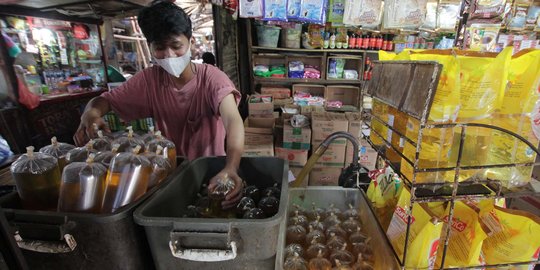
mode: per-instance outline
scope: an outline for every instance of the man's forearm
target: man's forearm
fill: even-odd
[[[101,117],[107,113],[111,110],[110,104],[109,103],[105,98],[98,96],[89,101],[85,109],[83,116],[87,114],[91,115],[95,117]]]
[[[227,158],[226,167],[232,168],[236,170],[239,168],[240,161],[244,150],[244,128],[241,120],[239,121],[233,121],[227,129]]]

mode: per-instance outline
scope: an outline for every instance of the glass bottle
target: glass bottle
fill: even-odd
[[[24,208],[35,210],[48,210],[55,211],[58,201],[61,178],[57,159],[50,155],[42,153],[35,153],[33,145],[26,148],[27,152],[19,157],[15,162],[13,162],[10,169],[16,185],[18,194],[21,199]]]

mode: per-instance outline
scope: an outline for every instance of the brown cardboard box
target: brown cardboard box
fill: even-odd
[[[301,171],[303,167],[300,167],[290,166],[289,169],[295,178],[296,180],[296,178]],[[306,187],[308,185],[309,181],[309,173],[303,180],[299,187]]]
[[[361,137],[362,139],[362,127],[363,121],[362,123],[361,113],[356,113],[346,112],[345,115],[349,123],[348,128],[348,132],[356,138],[360,139]]]
[[[289,166],[297,166],[301,167],[305,165],[307,161],[308,157],[308,150],[304,150],[288,149],[279,147],[275,147],[275,156],[286,160],[289,161]]]
[[[336,113],[327,113],[312,112],[312,143],[315,147],[317,141],[322,141],[326,139],[330,135],[335,132],[340,131],[348,132],[348,121],[344,114]],[[345,139],[338,139],[333,142],[345,145],[346,144]]]
[[[252,125],[253,119],[248,118],[244,123],[245,134],[244,151],[243,156],[260,157],[258,156],[274,156],[273,131],[273,122],[272,127],[268,128],[254,127]]]
[[[344,106],[351,106],[357,109],[359,108],[361,92],[359,87],[344,85],[328,85],[325,90],[325,94],[324,98],[328,101],[341,101]]]
[[[360,140],[359,158],[360,164],[370,170],[374,170],[376,166],[376,163],[378,154],[376,150],[374,150],[368,142],[362,139],[363,140]],[[347,149],[345,162],[345,166],[348,166],[352,161],[353,149],[352,145],[347,145]]]
[[[288,104],[283,107],[282,118],[284,120],[289,120],[292,116],[296,114],[300,114],[300,111],[301,107],[297,105],[292,104]]]
[[[330,167],[343,168],[344,166],[346,151],[346,145],[342,144],[336,144],[332,143],[326,150],[322,156],[318,160],[315,165],[315,167]],[[320,141],[312,145],[314,151],[317,149],[322,141]]]
[[[273,99],[285,99],[291,97],[291,92],[290,88],[282,87],[263,86],[262,88],[261,86],[261,94],[264,95],[269,95],[273,97]]]
[[[324,107],[320,106],[316,106],[310,105],[308,106],[301,106],[300,108],[300,112],[301,114],[306,116],[309,118],[311,118],[311,114],[314,112],[324,113],[325,111]]]
[[[296,128],[292,127],[288,121],[284,123],[283,130],[283,147],[289,149],[298,149],[309,150],[310,148],[311,137],[312,133],[310,127]]]
[[[249,115],[250,117],[265,118],[273,118],[274,104],[273,106],[272,97],[270,96],[264,96],[254,95],[249,97],[248,107]],[[261,101],[261,98],[266,98],[270,99],[270,102],[265,102]]]
[[[250,127],[263,128],[273,128],[275,124],[275,118],[271,117],[272,118],[266,117],[255,117],[249,116],[247,120],[249,120],[249,125]]]
[[[339,177],[341,173],[341,168],[313,168],[310,175],[309,181],[309,185],[312,186],[337,186],[338,184]]]

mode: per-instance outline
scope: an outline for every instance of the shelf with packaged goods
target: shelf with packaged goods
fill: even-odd
[[[342,54],[351,53],[355,54],[372,53],[377,53],[380,51],[376,50],[351,49],[320,49],[288,48],[284,48],[278,47],[274,48],[272,47],[252,46],[252,50],[255,52],[266,52],[271,51],[284,52],[307,53],[338,53]]]
[[[414,213],[412,208],[421,207],[418,203],[435,202],[449,202],[445,220],[454,220],[455,202],[478,199],[512,198],[533,195],[540,195],[540,191],[535,189],[533,183],[517,189],[507,189],[500,180],[487,178],[483,179],[460,177],[462,172],[490,169],[529,167],[540,165],[540,162],[528,161],[502,164],[486,164],[487,160],[479,164],[466,164],[471,160],[476,159],[477,155],[465,156],[464,146],[471,129],[485,129],[491,132],[498,132],[518,142],[522,143],[538,156],[540,152],[535,145],[516,133],[494,125],[479,123],[435,123],[428,121],[442,67],[436,62],[415,61],[397,62],[392,61],[384,62],[374,61],[374,78],[365,86],[363,95],[372,97],[374,103],[371,112],[367,113],[371,130],[366,139],[390,168],[403,179],[403,184],[411,190],[410,201],[405,207],[404,213]],[[456,158],[451,162],[446,162],[442,167],[435,167],[440,164],[428,166],[421,165],[420,156],[431,150],[425,148],[432,131],[449,129],[455,134],[447,141],[452,144],[445,150],[449,152],[446,156],[442,148],[438,150],[447,161]],[[451,226],[445,226],[442,231],[438,253],[442,254],[442,261],[436,269],[444,269],[449,247]],[[395,249],[395,254],[403,269],[406,269],[407,262],[411,258],[406,254],[411,245],[405,240],[405,245],[401,247],[403,252],[399,254]],[[512,266],[533,264],[537,261],[524,261],[520,262],[507,262],[491,266],[495,268],[507,269]],[[432,173],[435,172],[447,173],[445,177],[437,179],[431,175],[422,179],[417,179],[421,173]],[[406,239],[410,237],[410,229],[413,216],[405,214]],[[406,116],[406,132],[396,124],[396,118]],[[479,265],[459,266],[459,269],[476,269]],[[376,216],[379,210],[373,203],[370,208]],[[391,74],[400,74],[408,80],[404,81]],[[404,165],[408,165],[410,170],[407,174],[402,170]],[[386,232],[385,226],[378,218],[380,228]],[[406,152],[404,144],[409,144],[410,148]],[[393,120],[384,120],[384,116]],[[374,104],[379,101],[379,108]],[[388,114],[394,114],[392,119]],[[450,155],[450,149],[455,152]],[[437,141],[440,146],[444,143]]]
[[[363,84],[363,81],[359,80],[334,79],[315,79],[293,78],[287,78],[265,77],[254,77],[254,81],[259,82],[257,83],[273,84],[296,83],[300,83],[325,84]]]

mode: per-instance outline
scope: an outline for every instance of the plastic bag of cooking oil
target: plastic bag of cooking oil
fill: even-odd
[[[162,155],[166,158],[168,158],[171,165],[173,169],[176,168],[177,163],[176,158],[176,153],[177,155],[175,144],[171,141],[162,136],[161,132],[157,131],[155,135],[156,139],[148,143],[148,148],[149,152],[156,152],[158,146],[160,146],[164,149]]]
[[[19,196],[21,198],[24,208],[35,210],[55,210],[57,204],[60,185],[60,174],[57,159],[50,155],[42,153],[34,153],[34,146],[26,147],[27,153],[22,155],[12,164],[10,169],[16,185]]]
[[[442,168],[449,167],[454,164],[449,163],[450,152],[454,135],[454,128],[426,128],[422,130],[422,136],[421,151],[419,152],[418,169],[429,168]],[[419,183],[453,181],[453,173],[445,172],[418,172],[416,175],[416,181]],[[406,137],[416,142],[419,136],[420,123],[417,119],[409,118],[406,129]],[[416,146],[407,141],[404,143],[404,155],[412,162],[414,162],[416,150]],[[413,178],[413,166],[403,159],[401,163],[401,171],[411,182]]]
[[[540,50],[536,49],[527,49],[521,51],[513,56],[510,61],[508,72],[508,85],[504,94],[502,105],[498,114],[525,114],[529,113],[533,110],[535,103],[538,99],[539,95],[537,88],[540,82]]]
[[[489,230],[480,222],[479,216],[476,211],[472,207],[461,201],[455,201],[454,210],[450,229],[451,231],[446,253],[444,268],[454,268],[480,265],[480,255],[483,241],[487,238]],[[448,224],[448,208],[443,219],[445,225],[443,226],[439,250],[436,263],[437,267],[441,267],[444,245],[444,241],[447,236],[446,231]]]
[[[73,162],[85,162],[89,155],[92,154],[96,154],[97,152],[93,147],[93,140],[91,140],[83,147],[78,147],[71,150],[67,153],[65,158],[66,160],[66,165]]]
[[[109,137],[104,136],[103,131],[99,130],[98,132],[97,130],[98,137],[94,139],[93,140],[93,148],[98,151],[107,151],[111,149],[111,141]]]
[[[132,152],[123,152],[118,154],[112,159],[106,180],[106,188],[103,203],[102,211],[105,213],[110,213],[115,211],[121,207],[126,205],[136,200],[145,194],[152,170],[151,162],[144,156],[139,154],[141,147],[136,145]]]
[[[443,67],[440,76],[437,88],[430,111],[428,120],[435,122],[452,122],[456,120],[460,103],[460,68],[458,60],[454,53],[450,50],[428,50],[416,52],[414,51],[410,53],[410,60],[429,61],[435,61],[444,66]]]
[[[113,148],[109,151],[104,151],[100,152],[95,155],[94,162],[99,163],[100,163],[106,167],[107,168],[111,167],[110,166],[110,164],[114,156],[116,156],[118,153],[118,148],[121,146],[118,144],[113,144],[112,147]]]
[[[80,212],[99,213],[101,210],[102,201],[105,188],[105,181],[107,173],[107,169],[102,164],[94,162],[95,154],[90,154],[86,162],[77,162],[71,163],[65,167],[62,176],[62,181],[60,189],[60,194],[58,202],[58,211],[67,212]]]
[[[76,147],[70,144],[58,142],[56,137],[52,137],[51,140],[51,144],[47,146],[42,147],[38,152],[48,154],[58,159],[58,163],[59,167],[61,173],[64,167],[65,167],[66,161],[65,157],[68,152]]]
[[[152,165],[152,173],[151,173],[148,185],[148,190],[149,190],[158,184],[162,181],[169,175],[172,170],[169,160],[165,157],[163,157],[163,147],[158,145],[155,153],[147,152],[144,155],[148,158]]]
[[[131,127],[128,127],[128,132],[126,136],[120,137],[113,141],[113,143],[121,145],[120,146],[118,150],[120,152],[132,152],[132,151],[136,146],[140,146],[141,150],[144,151],[145,149],[145,143],[139,137],[135,135]]]
[[[155,139],[156,139],[155,131],[155,127],[150,125],[148,133],[141,136],[140,139],[144,141],[146,143],[148,143]]]
[[[388,227],[397,203],[398,197],[401,191],[402,185],[402,180],[389,166],[384,169],[375,171],[371,175],[373,179],[367,191],[367,195],[374,207],[378,218],[383,229],[386,230]]]
[[[460,101],[461,105],[458,117],[458,121],[463,122],[487,118],[491,116],[493,112],[501,106],[507,83],[508,73],[512,51],[512,47],[507,47],[497,55],[490,53],[485,53],[466,51],[455,51],[459,62],[460,70]]]
[[[405,267],[410,269],[433,267],[437,254],[441,232],[443,225],[438,216],[430,210],[427,204],[423,203],[417,203],[413,206],[407,246],[407,255],[405,263]],[[387,234],[394,249],[399,257],[403,259],[404,247],[406,238],[409,213],[410,199],[411,194],[408,188],[403,188],[399,197],[398,202],[388,229]]]
[[[523,211],[501,208],[492,204],[492,202],[488,201],[477,205],[480,209],[480,217],[484,223],[492,232],[483,243],[482,250],[487,266],[488,265],[523,262],[538,261],[540,252],[540,218],[527,212]]]

